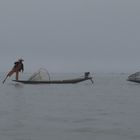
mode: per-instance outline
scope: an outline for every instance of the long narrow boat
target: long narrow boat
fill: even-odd
[[[73,84],[81,82],[88,80],[91,80],[92,84],[93,82],[92,77],[87,77],[89,78],[79,78],[75,79],[63,80],[54,80],[50,81],[52,80],[48,81],[30,81],[26,80],[28,81],[24,80],[17,80],[19,81],[15,80],[12,81],[17,82],[25,84]]]
[[[133,82],[140,83],[140,72],[135,72],[137,73],[132,74],[129,76],[128,77],[127,81]]]
[[[85,76],[80,78],[69,79],[65,80],[53,80],[43,81],[39,81],[25,80],[20,80],[16,81],[18,80],[14,80],[12,81],[17,82],[25,84],[74,84],[85,81],[89,80],[93,83],[94,83],[93,80],[93,78],[91,77],[89,77],[89,73],[85,73]]]
[[[131,80],[127,79],[127,81],[138,83],[140,83],[140,80]]]

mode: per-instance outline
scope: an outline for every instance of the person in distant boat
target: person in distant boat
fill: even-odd
[[[19,76],[19,72],[23,71],[22,72],[24,71],[24,66],[23,61],[25,60],[21,59],[17,60],[19,61],[14,62],[14,65],[12,69],[7,75],[3,82],[4,83],[8,77],[9,77],[15,73],[16,73],[16,80],[18,81]]]
[[[85,78],[88,78],[90,74],[90,72],[85,72]]]

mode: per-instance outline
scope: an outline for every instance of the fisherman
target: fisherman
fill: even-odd
[[[16,73],[16,81],[18,81],[19,76],[19,72],[23,71],[21,72],[25,71],[24,70],[23,60],[24,61],[21,57],[19,60],[15,62],[13,68],[12,69],[7,75],[3,82],[4,83],[8,77],[9,77],[15,73]]]
[[[90,72],[85,72],[85,78],[88,78],[90,74]]]
[[[94,77],[90,77],[90,72],[85,72],[84,75],[85,80],[86,79],[90,79],[92,83],[94,83],[93,78]]]

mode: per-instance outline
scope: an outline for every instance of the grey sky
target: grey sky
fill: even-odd
[[[140,0],[23,0],[25,1],[17,0],[1,0],[0,5],[0,49],[0,65],[1,71],[9,70],[12,66],[15,60],[21,57],[25,60],[25,71],[36,71],[39,67],[44,67],[52,72],[97,71],[109,71],[120,72],[131,71],[131,72],[140,70],[140,54],[139,56],[140,48]]]

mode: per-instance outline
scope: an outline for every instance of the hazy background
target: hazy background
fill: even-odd
[[[42,66],[52,72],[75,72],[92,71],[99,72],[97,71],[108,72],[134,72],[140,70],[140,0],[23,0],[1,0],[0,5],[0,71],[6,71],[11,68],[15,60],[21,57],[25,60],[25,71],[35,71]]]

